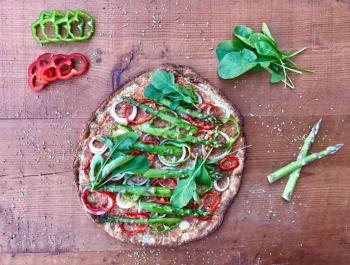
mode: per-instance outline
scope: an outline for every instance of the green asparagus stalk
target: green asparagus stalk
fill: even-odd
[[[322,122],[321,118],[313,127],[310,132],[309,134],[306,138],[302,147],[298,155],[297,160],[300,160],[304,158],[307,154],[310,148],[310,147],[314,141],[317,134],[320,128]],[[293,195],[293,192],[295,188],[297,182],[300,176],[300,174],[301,168],[298,168],[289,175],[289,177],[288,181],[286,185],[282,196],[285,200],[290,201]]]
[[[164,112],[152,108],[144,104],[138,102],[130,98],[124,96],[123,100],[133,105],[142,109],[148,113],[153,115],[176,126],[182,128],[183,128],[193,133],[197,132],[198,128],[190,123],[175,116],[169,115]]]
[[[152,202],[140,202],[140,208],[146,211],[146,212],[162,214],[174,214],[178,216],[208,216],[211,214],[208,212],[206,212],[202,210],[193,210],[189,208],[178,208],[168,205],[160,204]]]
[[[138,151],[154,153],[156,154],[163,155],[181,156],[182,152],[182,149],[179,147],[172,145],[163,145],[145,144],[140,142],[136,142],[132,147],[133,150],[138,150]]]
[[[180,223],[182,219],[177,217],[165,218],[150,218],[146,219],[140,218],[130,218],[110,217],[103,217],[98,220],[102,223],[108,222],[112,222],[138,224],[165,224],[169,225],[176,224]]]
[[[134,194],[142,196],[147,196],[152,197],[150,196],[157,197],[170,197],[172,193],[170,188],[164,187],[154,187],[138,186],[118,185],[108,185],[100,188],[99,189],[100,191],[115,192],[124,192],[132,194]]]
[[[171,129],[163,128],[157,128],[150,126],[150,123],[144,123],[140,128],[141,131],[152,135],[161,137],[172,140],[179,140],[185,142],[195,143],[199,143],[208,146],[217,147],[221,147],[221,144],[214,140],[205,140],[188,134],[184,134]]]
[[[146,178],[161,178],[165,179],[167,178],[176,177],[187,176],[189,173],[191,169],[187,168],[183,169],[150,169],[144,173],[143,177]]]
[[[330,146],[325,149],[322,151],[314,153],[303,158],[299,160],[293,162],[279,169],[271,174],[267,176],[269,183],[273,183],[280,179],[284,176],[288,174],[289,174],[295,170],[304,166],[311,162],[322,158],[326,156],[331,154],[335,154],[338,151],[343,147],[343,144],[335,144],[337,145]]]

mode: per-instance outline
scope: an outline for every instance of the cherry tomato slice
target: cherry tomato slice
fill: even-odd
[[[238,167],[239,165],[239,160],[236,156],[232,155],[229,155],[220,160],[219,164],[219,168],[223,171],[230,171]]]
[[[215,211],[219,204],[221,199],[221,194],[217,192],[206,192],[201,198],[201,203],[206,211],[208,211],[212,213]]]
[[[162,197],[152,197],[151,201],[152,199],[152,201],[157,203],[166,205],[170,205],[171,203],[169,200],[169,199]]]
[[[119,223],[119,226],[122,232],[128,236],[133,236],[142,232],[146,230],[148,226],[148,224],[135,224]],[[146,213],[127,213],[126,216],[128,218],[134,218],[148,219],[149,217],[150,216]]]

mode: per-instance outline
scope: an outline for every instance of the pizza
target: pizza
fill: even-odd
[[[223,97],[219,91],[188,67],[183,66],[165,65],[152,71],[145,72],[117,89],[92,115],[82,134],[74,162],[74,175],[82,208],[92,220],[113,237],[125,242],[153,246],[176,246],[205,237],[219,227],[240,186],[245,158],[245,141],[242,130],[242,119],[237,109]]]

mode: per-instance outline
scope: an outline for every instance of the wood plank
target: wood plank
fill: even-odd
[[[49,0],[45,1],[2,1],[0,7],[0,147],[0,264],[246,264],[350,264],[350,258],[350,183],[349,179],[350,139],[350,44],[350,5],[348,1],[285,0],[241,1],[220,0],[134,1],[88,1],[60,2]],[[242,186],[219,231],[205,239],[176,249],[146,248],[118,242],[111,238],[88,219],[80,207],[71,172],[74,150],[81,130],[90,114],[113,90],[111,73],[114,67],[123,72],[119,82],[125,81],[141,71],[155,67],[162,63],[172,63],[189,65],[215,85],[240,109],[245,119],[245,133],[250,145]],[[233,81],[224,81],[217,78],[215,48],[218,42],[231,37],[231,28],[240,23],[259,29],[262,21],[266,21],[283,49],[297,49],[307,46],[308,50],[295,60],[316,73],[294,77],[297,88],[293,92],[280,85],[270,85],[266,73],[248,74]],[[41,9],[65,8],[88,10],[96,18],[96,34],[90,41],[66,45],[56,44],[40,47],[31,36],[29,26],[38,16]],[[316,151],[335,143],[344,143],[345,147],[339,154],[313,163],[304,169],[292,203],[286,203],[280,198],[286,180],[269,186],[265,178],[268,173],[296,157],[303,136],[320,117],[324,117],[324,124],[312,149]],[[46,51],[57,53],[83,52],[91,59],[91,70],[82,77],[52,84],[43,93],[35,94],[26,85],[27,67],[37,56]]]

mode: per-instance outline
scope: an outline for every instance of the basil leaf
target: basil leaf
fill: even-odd
[[[253,52],[247,49],[243,49],[242,51],[238,52],[231,52],[225,55],[223,59],[219,62],[218,73],[221,78],[225,79],[229,79],[237,77],[244,73],[248,71],[257,65],[256,61],[257,57]]]
[[[233,51],[238,52],[248,47],[243,42],[237,39],[235,40],[226,40],[218,44],[217,48],[216,49],[216,54],[219,61],[228,53],[232,52]]]
[[[258,41],[254,43],[254,46],[258,54],[265,56],[269,56],[274,57],[280,59],[282,58],[282,54],[273,46],[269,42],[265,41]]]

